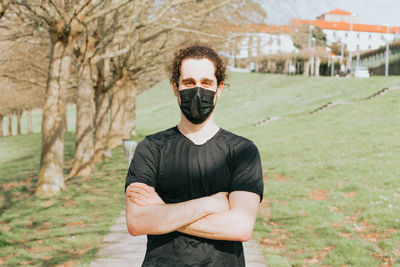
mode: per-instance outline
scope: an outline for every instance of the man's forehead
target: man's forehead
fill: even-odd
[[[183,60],[181,66],[181,75],[180,79],[193,78],[197,80],[198,79],[207,79],[216,80],[215,73],[215,67],[213,63],[208,59],[207,58],[199,59],[188,58]]]

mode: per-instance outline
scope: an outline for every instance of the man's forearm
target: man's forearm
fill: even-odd
[[[254,223],[252,219],[238,211],[231,210],[226,212],[213,214],[207,216],[185,226],[177,230],[180,232],[195,236],[212,239],[219,240],[244,241],[242,242],[246,242],[251,236],[252,231]]]
[[[223,240],[242,241],[247,241],[251,237],[258,210],[260,197],[255,193],[239,191],[236,191],[231,193],[229,197],[230,207],[229,211],[209,215],[177,230],[190,235],[192,235],[212,239]]]
[[[206,197],[196,199],[174,204],[157,204],[142,206],[142,207],[135,205],[126,197],[126,204],[127,224],[129,232],[133,235],[140,235],[147,234],[156,235],[168,233],[176,230],[201,218],[214,212],[212,205],[210,205],[210,200]]]

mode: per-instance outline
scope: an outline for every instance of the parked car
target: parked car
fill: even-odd
[[[367,67],[359,66],[357,68],[356,66],[354,73],[354,77],[359,78],[369,78],[370,76],[369,72]]]

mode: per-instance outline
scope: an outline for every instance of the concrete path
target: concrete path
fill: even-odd
[[[126,227],[125,210],[123,210],[113,226],[110,228],[110,232],[104,237],[102,245],[96,255],[95,259],[91,262],[90,267],[140,267],[144,257],[146,247],[147,237],[143,236],[134,237],[129,234]],[[246,260],[246,266],[251,267],[265,267],[267,265],[263,257],[261,248],[259,244],[256,240],[252,239],[244,243],[245,258]]]

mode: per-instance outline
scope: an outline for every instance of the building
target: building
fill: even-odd
[[[236,43],[232,46],[236,47],[233,55],[236,59],[256,57],[281,53],[288,53],[295,52],[296,50],[290,35],[293,30],[293,27],[285,25],[278,26],[266,25],[252,25],[247,27],[235,30],[233,34],[237,36],[231,39]]]
[[[350,12],[339,9],[335,9],[333,10],[328,12],[321,15],[317,17],[317,20],[332,21],[332,22],[337,21],[335,22],[340,22],[357,23],[358,19],[359,19],[358,15],[354,14],[353,14]]]
[[[338,43],[344,49],[349,50],[348,67],[351,68],[352,62],[351,58],[357,55],[358,59],[361,52],[377,49],[400,38],[400,27],[393,27],[385,25],[371,25],[358,23],[359,18],[356,14],[340,9],[335,9],[317,17],[315,20],[307,20],[294,18],[290,20],[290,25],[282,25],[278,26],[268,25],[254,25],[244,26],[232,30],[233,37],[228,45],[230,51],[231,65],[236,67],[238,59],[248,59],[241,62],[259,61],[263,57],[271,55],[294,53],[299,51],[294,45],[291,36],[296,27],[303,25],[312,25],[320,28],[326,35],[328,47],[334,43]]]
[[[336,42],[344,44],[350,52],[373,50],[385,45],[387,41],[391,42],[396,39],[399,39],[400,27],[394,27],[378,25],[358,24],[358,16],[349,12],[339,9],[335,9],[319,16],[314,20],[291,19],[291,25],[295,27],[304,24],[314,25],[322,29],[327,36],[327,41],[328,45]]]

